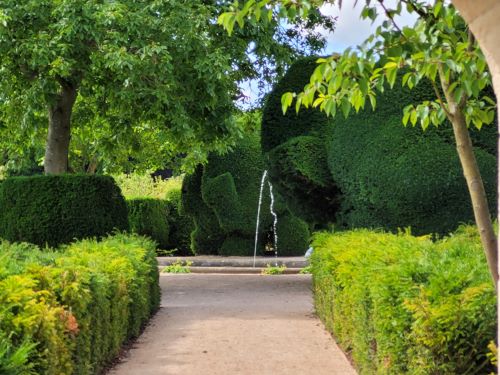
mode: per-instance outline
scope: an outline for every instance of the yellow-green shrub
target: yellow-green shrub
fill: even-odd
[[[141,237],[117,234],[100,242],[88,240],[69,245],[60,252],[41,252],[36,248],[4,243],[0,245],[1,262],[0,275],[0,350],[4,342],[9,345],[11,354],[19,348],[28,348],[26,358],[18,367],[32,365],[31,369],[19,371],[31,371],[37,374],[98,374],[118,353],[122,344],[127,340],[139,334],[141,328],[159,305],[158,274],[154,243]],[[5,370],[1,366],[10,362],[0,357],[0,374]]]
[[[336,337],[344,349],[350,353],[361,374],[457,374],[468,373],[487,374],[492,370],[487,356],[489,342],[494,339],[496,318],[494,289],[484,258],[478,236],[474,228],[464,226],[453,235],[434,243],[426,237],[414,237],[408,234],[398,235],[361,230],[336,234],[321,233],[315,236],[314,251],[311,257],[316,309],[326,326]]]

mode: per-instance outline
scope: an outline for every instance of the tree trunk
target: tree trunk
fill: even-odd
[[[459,110],[453,116],[452,124],[458,153],[471,198],[474,215],[489,268],[495,287],[497,287],[498,279],[498,263],[497,238],[494,232],[491,216],[482,179],[476,159],[473,150],[472,144],[463,111]]]
[[[48,134],[45,153],[44,168],[45,174],[61,174],[68,172],[68,163],[69,147],[71,131],[70,130],[72,109],[77,96],[77,91],[75,87],[69,84],[63,84],[60,93],[57,98],[55,103],[49,105],[48,111],[49,123]]]
[[[498,104],[500,101],[500,23],[500,2],[497,0],[451,0],[468,24],[478,43],[485,55],[488,66],[492,75],[493,85]],[[500,307],[500,289],[497,287],[497,314],[498,318],[497,327],[497,340],[500,338]],[[500,190],[497,195],[498,221],[500,224]],[[497,170],[498,176],[500,179],[500,163],[497,162]],[[500,107],[498,107],[498,118],[500,121]],[[497,143],[500,151],[500,136]],[[500,263],[497,263],[497,270],[500,269]],[[497,244],[497,255],[500,250]],[[498,188],[500,189],[500,182],[498,180]],[[497,347],[500,346],[497,341]]]

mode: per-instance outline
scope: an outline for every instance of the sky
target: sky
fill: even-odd
[[[358,5],[354,6],[355,0],[344,0],[341,10],[335,5],[326,5],[321,8],[321,12],[326,15],[338,16],[337,20],[335,32],[327,35],[328,44],[326,49],[326,53],[338,52],[342,52],[348,47],[355,47],[365,41],[386,18],[380,16],[374,23],[370,20],[361,20],[360,15],[364,1],[358,1]],[[395,20],[399,27],[412,25],[416,22],[416,17],[405,12],[401,16],[397,16]],[[392,0],[383,2],[390,8],[395,6],[396,1]]]
[[[358,1],[355,7],[355,0],[343,0],[341,9],[336,5],[326,5],[321,8],[321,12],[326,15],[338,16],[334,33],[323,32],[327,39],[327,45],[324,52],[326,54],[330,54],[334,52],[341,52],[350,47],[355,47],[365,41],[386,18],[380,17],[374,22],[370,20],[361,20],[360,15],[364,1]],[[258,95],[258,90],[255,84],[248,82],[241,86],[245,95],[250,98],[250,103],[254,103]],[[395,19],[399,27],[415,24],[416,16],[405,13]],[[388,7],[394,7],[396,0],[385,1]],[[242,107],[247,107],[247,104]]]

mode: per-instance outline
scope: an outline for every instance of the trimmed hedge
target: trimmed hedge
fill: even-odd
[[[128,230],[127,207],[123,196],[111,177],[94,175],[58,175],[50,176],[15,177],[4,180],[0,187],[0,237],[12,241],[24,241],[43,246],[56,246],[63,243],[68,243],[76,239],[91,237],[100,237],[115,230]]]
[[[149,237],[158,243],[159,248],[166,249],[169,247],[169,231],[170,229],[168,219],[170,212],[168,201],[151,198],[138,198],[136,199],[127,200],[129,223],[131,232],[146,236]]]
[[[323,226],[334,219],[339,208],[340,192],[328,170],[326,147],[326,142],[331,120],[323,113],[315,109],[309,109],[301,108],[298,114],[293,110],[289,110],[284,116],[281,107],[281,97],[286,92],[300,92],[309,79],[316,66],[317,57],[306,57],[296,61],[267,97],[263,112],[261,132],[262,142],[262,150],[266,153],[270,179],[285,200],[293,214],[305,219],[312,227]]]
[[[263,110],[261,133],[261,139],[262,151],[266,153],[292,138],[304,135],[310,135],[321,136],[328,127],[329,121],[328,117],[323,113],[314,109],[301,108],[298,115],[295,110],[289,110],[284,116],[282,111],[281,98],[285,92],[301,92],[306,84],[310,81],[310,77],[316,66],[317,56],[312,56],[299,59],[292,64],[284,76],[275,86],[266,98],[266,100]]]
[[[456,150],[451,125],[445,123],[437,129],[432,127],[423,132],[420,128],[404,127],[401,121],[404,106],[434,98],[434,91],[428,82],[422,81],[415,89],[402,88],[400,76],[392,88],[377,96],[377,110],[366,109],[345,119],[340,115],[330,119],[318,111],[313,117],[307,109],[302,117],[291,110],[282,116],[280,97],[284,92],[300,90],[307,82],[316,65],[313,57],[297,61],[270,94],[262,119],[262,144],[267,156],[271,180],[285,199],[291,211],[308,222],[311,227],[326,226],[329,222],[344,228],[381,228],[395,231],[403,227],[411,227],[414,233],[434,233],[445,234],[456,229],[459,224],[472,222],[473,218],[469,195]],[[496,126],[486,126],[480,131],[470,128],[471,137],[476,147],[476,154],[489,200],[492,215],[496,214]]]
[[[403,89],[397,81],[395,88],[387,91],[379,98],[377,111],[365,110],[346,119],[339,116],[334,119],[327,146],[330,172],[342,193],[342,209],[337,218],[337,223],[349,228],[362,227],[393,230],[410,226],[415,234],[437,233],[445,234],[456,229],[460,223],[473,222],[473,214],[469,195],[451,132],[451,124],[442,124],[443,129],[430,128],[424,132],[419,128],[405,127],[401,125],[401,114],[404,106],[409,103],[415,103],[428,97],[432,88],[427,84],[423,83],[413,90]],[[483,149],[476,147],[475,152],[487,193],[492,215],[496,214],[496,157]],[[492,129],[484,127],[485,134]]]
[[[183,189],[183,206],[187,214],[192,216],[195,223],[195,229],[192,235],[192,248],[196,254],[253,255],[254,249],[255,224],[259,195],[261,178],[264,170],[264,163],[257,137],[250,136],[240,141],[231,152],[224,155],[210,154],[206,165],[198,167],[194,174],[185,178]],[[286,229],[296,237],[303,236],[295,242],[283,241],[283,246],[278,242],[278,255],[290,254],[297,255],[305,252],[309,238],[309,231],[303,231],[305,224],[299,219],[286,221],[291,226]],[[261,219],[261,238],[258,249],[260,254],[264,254],[265,240],[272,225],[272,216],[269,211],[270,199],[266,183],[266,193],[262,202]],[[292,215],[281,198],[275,190],[275,211],[278,216],[278,222]],[[306,246],[302,247],[305,242]]]
[[[122,344],[139,334],[145,323],[158,308],[160,297],[158,267],[155,256],[155,246],[153,242],[141,237],[119,234],[99,242],[87,240],[69,245],[61,252],[40,251],[33,245],[0,243],[0,355],[0,373],[17,374],[73,374],[77,375],[98,374],[118,355]]]
[[[193,255],[191,248],[191,233],[194,229],[194,224],[192,218],[185,213],[182,207],[181,194],[181,188],[172,190],[167,194],[165,199],[169,208],[169,212],[168,221],[170,230],[168,244],[168,249],[176,249],[175,255],[183,255],[181,256]]]
[[[340,344],[352,357],[361,374],[463,374],[467,373],[484,374],[491,373],[493,369],[488,357],[489,353],[488,344],[495,339],[496,315],[496,303],[495,292],[476,229],[472,227],[463,227],[454,234],[434,243],[426,237],[414,237],[408,234],[392,234],[362,230],[335,234],[321,233],[316,235],[311,260],[316,311],[327,327],[334,335]]]

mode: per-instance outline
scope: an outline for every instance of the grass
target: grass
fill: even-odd
[[[267,264],[266,268],[262,269],[261,274],[264,275],[279,275],[284,273],[287,267],[285,265],[277,266],[272,266],[269,264]]]
[[[185,264],[182,260],[177,260],[177,261],[163,268],[162,272],[165,273],[191,273],[190,266],[191,268],[192,262],[190,261],[186,261]]]

